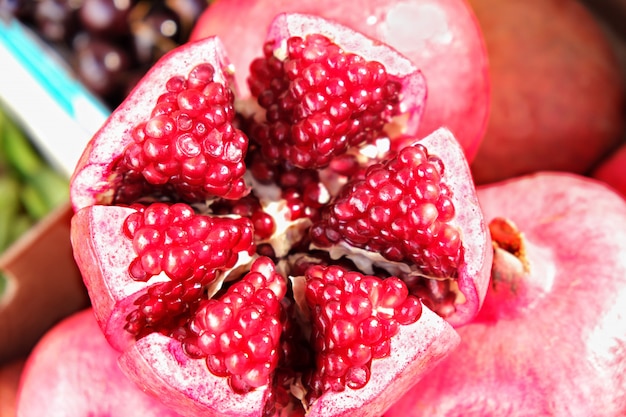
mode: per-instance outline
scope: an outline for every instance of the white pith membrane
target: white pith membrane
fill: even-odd
[[[268,244],[273,248],[277,270],[290,282],[296,307],[295,317],[301,326],[308,327],[300,332],[306,336],[310,333],[310,311],[304,300],[304,276],[293,273],[293,264],[302,261],[314,263],[321,262],[316,253],[323,252],[328,254],[333,261],[349,260],[356,269],[367,275],[374,275],[383,269],[389,275],[415,280],[432,279],[449,283],[449,290],[454,293],[455,304],[461,305],[468,302],[455,277],[429,277],[420,271],[420,266],[386,260],[381,254],[350,246],[343,242],[326,249],[312,245],[308,248],[313,253],[292,251],[293,246],[305,238],[312,223],[308,217],[291,220],[287,201],[281,197],[281,189],[276,184],[260,184],[248,171],[245,177],[247,184],[265,212],[273,218],[276,227],[274,232],[269,238],[257,240],[257,245]],[[402,114],[386,125],[385,130],[388,136],[349,150],[359,163],[364,166],[385,159],[389,154],[391,141],[402,134],[409,122],[407,114]],[[214,297],[248,271],[252,262],[259,256],[241,252],[235,267],[218,273],[216,279],[206,289],[207,298]],[[139,366],[132,357],[137,353],[136,349],[147,349],[153,344],[169,351],[181,365],[190,359],[182,359],[179,355],[180,346],[175,347],[158,334],[151,334],[137,341],[132,351],[123,355],[122,366],[132,375]],[[349,178],[338,174],[328,168],[319,171],[319,203],[323,205],[330,203]],[[316,405],[307,401],[307,388],[298,375],[292,379],[289,391],[294,398],[302,401],[302,407],[306,410],[322,407],[323,401]],[[244,115],[259,118],[264,112],[252,102],[236,102],[236,110]],[[125,294],[127,298],[156,283],[167,281],[168,277],[163,272],[144,283],[133,283],[133,291]],[[442,321],[424,307],[425,312],[419,320],[434,324],[438,331],[423,336],[428,341],[437,332],[444,333]],[[442,130],[434,134],[435,147],[445,148],[455,140],[448,131]],[[211,207],[215,200],[193,205],[198,213],[212,215]],[[446,167],[442,182],[453,181],[450,175],[455,175],[458,169]],[[480,228],[481,217],[475,212],[475,221],[470,224],[469,232],[473,233]],[[272,388],[264,387],[250,397],[264,402],[266,398],[262,392]],[[455,187],[451,186],[455,207],[467,196],[455,195]],[[454,344],[449,335],[441,340]],[[478,271],[468,271],[467,276],[472,277]],[[123,308],[132,308],[132,302],[127,302]],[[447,165],[446,155],[440,155],[443,162]],[[366,390],[376,390],[377,386],[369,386]],[[451,153],[458,159],[457,148]],[[383,361],[381,367],[390,366],[388,362]],[[349,388],[343,393],[350,398]],[[159,387],[153,388],[152,392],[159,392]],[[464,213],[464,217],[471,217],[471,213]],[[403,341],[403,347],[411,346]],[[470,179],[463,177],[459,182]],[[450,223],[456,226],[456,219]],[[157,381],[163,376],[155,377]],[[192,391],[191,384],[187,390]]]

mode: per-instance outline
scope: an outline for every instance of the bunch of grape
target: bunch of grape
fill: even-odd
[[[4,0],[0,0],[0,15],[15,17],[30,27],[57,50],[87,87],[112,109],[116,107],[145,72],[166,52],[186,41],[196,20],[212,0]]]

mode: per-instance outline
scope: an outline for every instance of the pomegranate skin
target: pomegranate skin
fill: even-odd
[[[626,294],[626,205],[622,198],[599,182],[570,173],[539,173],[482,187],[477,191],[487,219],[502,217],[512,220],[522,233],[527,246],[528,274],[514,274],[512,282],[493,281],[480,314],[473,323],[459,330],[462,340],[458,349],[386,413],[386,417],[401,416],[559,416],[619,416],[626,410],[625,380],[626,362],[626,318],[623,310]]]
[[[236,69],[236,76],[242,97],[247,97],[249,93],[246,82],[249,72],[248,63],[257,56],[263,43],[265,30],[276,14],[283,12],[312,13],[336,21],[390,45],[411,60],[426,76],[428,88],[428,98],[417,136],[423,137],[442,126],[449,128],[461,144],[468,159],[473,160],[485,130],[490,106],[490,86],[487,55],[479,26],[471,9],[465,0],[407,0],[403,1],[369,0],[362,2],[323,2],[312,0],[283,0],[275,1],[253,0],[221,0],[213,3],[200,17],[191,35],[191,39],[198,39],[217,34],[225,45],[232,63]]]
[[[621,140],[625,127],[624,119],[625,91],[623,79],[615,53],[598,23],[588,10],[577,0],[519,0],[513,1],[471,0],[470,2],[481,25],[489,55],[492,90],[492,109],[484,138],[472,166],[476,183],[483,184],[542,170],[563,171],[585,174]]]
[[[65,319],[50,330],[39,342],[27,360],[21,377],[17,399],[17,415],[21,417],[40,416],[79,417],[93,415],[125,417],[131,415],[173,417],[179,417],[179,414],[167,408],[154,398],[146,394],[125,377],[117,363],[119,353],[110,347],[101,332],[91,309],[85,309]]]
[[[623,196],[626,198],[626,144],[624,144],[613,153],[609,157],[602,161],[600,165],[592,172],[591,176],[602,181],[612,187]]]

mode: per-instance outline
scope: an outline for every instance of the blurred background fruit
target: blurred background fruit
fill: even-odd
[[[586,173],[602,158],[614,149],[623,138],[625,93],[623,77],[616,52],[603,27],[584,5],[576,0],[469,0],[483,29],[489,57],[492,88],[492,106],[486,134],[472,166],[475,178],[481,184],[540,170],[558,170]]]
[[[208,5],[209,0],[5,0],[0,0],[0,16],[13,16],[32,28],[66,60],[86,86],[112,108],[116,107],[147,69],[166,52],[186,41],[197,18]]]
[[[17,394],[19,381],[25,364],[25,359],[21,358],[4,364],[0,364],[0,417],[14,417],[16,414],[16,409],[15,398]]]

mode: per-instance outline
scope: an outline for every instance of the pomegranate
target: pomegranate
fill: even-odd
[[[114,417],[122,417],[131,415],[177,417],[177,413],[164,407],[161,403],[145,393],[122,373],[117,363],[118,353],[106,341],[95,320],[91,308],[73,314],[59,322],[42,337],[27,359],[19,384],[16,407],[17,415],[22,417],[47,416],[77,417],[91,415],[104,415]]]
[[[341,23],[392,46],[415,63],[425,75],[428,81],[428,97],[418,135],[422,137],[443,126],[449,128],[462,145],[469,160],[473,159],[485,131],[489,111],[490,91],[487,56],[481,32],[471,9],[465,0],[405,0],[401,1],[377,0],[338,3],[315,0],[220,0],[212,3],[199,18],[190,36],[193,40],[216,35],[224,42],[236,71],[236,76],[243,97],[250,95],[245,82],[249,73],[249,62],[255,57],[263,42],[263,31],[278,12],[313,13]]]
[[[599,24],[587,9],[577,0],[538,0],[526,1],[470,0],[471,4],[481,25],[489,55],[492,90],[492,110],[484,138],[471,168],[477,183],[487,183],[541,170],[564,171],[584,174],[620,142],[626,126],[624,122],[625,87],[616,54]]]
[[[592,172],[590,176],[602,181],[612,187],[623,196],[626,196],[626,169],[624,168],[626,165],[626,144],[623,145],[603,160],[600,163]]]
[[[423,415],[436,416],[624,416],[626,401],[624,394],[624,372],[626,368],[626,322],[623,309],[626,292],[626,202],[615,193],[597,181],[570,173],[538,173],[478,188],[478,194],[492,233],[495,251],[491,282],[483,308],[472,324],[459,329],[462,341],[459,347],[384,415],[391,417]]]
[[[380,416],[394,401],[459,343],[455,329],[476,316],[487,288],[492,249],[463,150],[449,130],[441,129],[419,141],[413,133],[422,110],[425,93],[424,79],[410,61],[386,45],[336,23],[312,15],[282,14],[274,19],[258,58],[253,61],[249,84],[254,97],[235,100],[228,60],[218,38],[212,37],[189,43],[167,55],[153,68],[90,141],[71,179],[71,198],[75,211],[71,235],[76,260],[91,298],[96,319],[109,343],[120,352],[119,364],[128,377],[180,415],[284,416],[288,415],[341,416],[359,412],[366,416]]]

